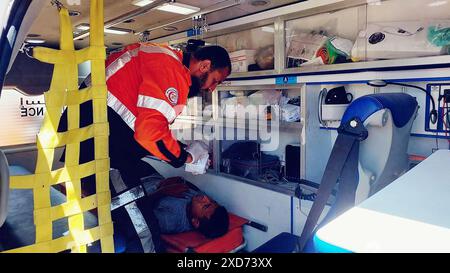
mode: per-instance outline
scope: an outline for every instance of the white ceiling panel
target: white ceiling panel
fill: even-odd
[[[207,19],[209,24],[212,24],[236,18],[257,12],[300,1],[284,0],[242,0],[240,5],[208,14]],[[45,7],[31,29],[30,33],[41,35],[41,38],[46,39],[49,45],[57,46],[59,39],[59,21],[56,8],[51,5],[49,0],[49,4]],[[122,23],[116,26],[137,31],[141,31],[148,28],[158,26],[179,20],[188,16],[156,10],[152,10],[145,14],[133,19],[136,21],[129,23]],[[131,4],[133,0],[126,0],[122,1],[112,0],[105,0],[105,22],[109,21],[129,12],[139,9],[140,8]],[[82,14],[76,17],[72,17],[73,26],[83,23],[89,23],[89,1],[84,0],[80,1],[81,5],[68,5],[68,3],[73,1],[62,0],[68,9],[78,11]],[[192,24],[191,20],[186,20],[172,25],[177,28],[175,31],[168,31],[161,28],[151,32],[151,38],[154,39],[176,33],[185,31],[191,28]],[[114,47],[112,43],[128,44],[138,41],[139,36],[134,34],[124,35],[118,35],[106,34],[106,43],[108,47]],[[198,7],[202,9],[212,8],[230,1],[220,0],[181,0],[177,2]],[[88,37],[80,41],[76,41],[77,47],[83,47],[88,45],[89,39]],[[264,5],[257,5],[266,2],[268,2]]]

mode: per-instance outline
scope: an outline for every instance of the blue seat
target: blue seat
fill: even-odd
[[[367,95],[357,99],[349,106],[342,119],[341,124],[345,123],[357,116],[363,123],[373,114],[383,109],[388,109],[391,111],[395,126],[401,128],[408,124],[411,119],[416,113],[418,104],[415,98],[409,95],[401,93],[384,93],[380,94],[375,94]]]
[[[348,126],[352,127],[352,121],[356,118],[362,122],[367,133],[367,138],[359,142],[358,160],[357,164],[351,164],[355,169],[342,170],[342,173],[354,171],[357,178],[357,186],[356,191],[351,193],[355,198],[351,201],[353,205],[357,205],[381,190],[409,170],[408,147],[412,127],[418,111],[418,105],[417,101],[413,96],[403,93],[381,93],[368,95],[359,98],[350,104],[343,116],[341,126]],[[321,252],[344,252],[346,251],[322,241],[317,236],[314,238],[315,248]],[[338,192],[337,200],[349,200],[349,192],[341,199]],[[326,219],[328,221],[334,218],[334,214],[329,214]],[[332,213],[337,206],[332,206],[330,210]]]
[[[281,233],[253,251],[253,253],[292,253],[296,252],[297,244],[299,237],[290,233]]]

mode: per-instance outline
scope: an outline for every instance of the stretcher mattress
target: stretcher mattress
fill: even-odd
[[[229,214],[229,230],[227,234],[221,237],[214,239],[210,239],[195,231],[186,232],[178,234],[168,234],[160,235],[165,244],[167,252],[172,253],[183,253],[192,250],[198,253],[228,253],[238,248],[245,243],[242,226],[249,222],[248,220],[233,214]]]

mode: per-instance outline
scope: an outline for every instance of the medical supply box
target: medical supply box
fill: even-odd
[[[255,64],[255,54],[256,50],[238,50],[240,51],[231,52],[229,55],[231,60],[232,66],[232,72],[248,72],[248,69],[249,65]]]

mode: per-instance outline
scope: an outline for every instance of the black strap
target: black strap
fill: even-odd
[[[359,119],[354,119],[343,125],[338,130],[339,134],[334,145],[329,159],[316,197],[307,219],[303,230],[298,242],[299,250],[302,251],[313,234],[318,221],[333,189],[335,184],[339,182],[339,189],[337,199],[329,213],[321,224],[321,226],[343,212],[354,204],[356,188],[358,183],[357,173],[358,169],[359,142],[367,138],[367,131]]]

